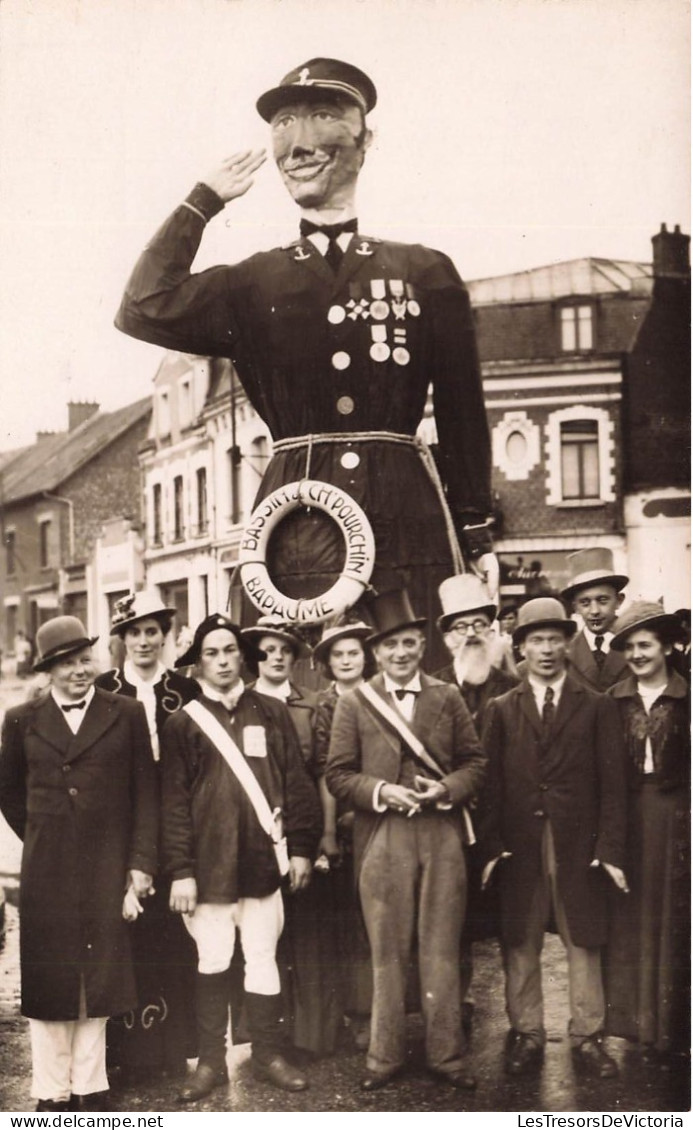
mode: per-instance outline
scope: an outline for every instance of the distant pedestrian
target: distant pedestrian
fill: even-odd
[[[31,660],[33,652],[32,645],[25,632],[20,628],[16,634],[14,642],[14,647],[16,667],[16,675],[21,678],[27,678],[31,673]]]

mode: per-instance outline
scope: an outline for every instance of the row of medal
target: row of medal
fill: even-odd
[[[405,322],[407,316],[418,317],[421,312],[420,306],[414,295],[413,287],[402,280],[371,279],[370,284],[370,297],[361,297],[353,294],[345,306],[333,304],[328,311],[328,321],[334,325],[341,324],[347,317],[353,321],[372,318],[375,323],[383,323],[393,313],[395,321]],[[369,351],[371,359],[377,362],[386,362],[391,356],[395,363],[403,366],[408,364],[411,358],[406,346],[406,327],[393,327],[393,344],[391,348],[387,341],[387,327],[382,324],[370,324],[372,343]],[[335,360],[349,357],[346,353],[334,354],[333,363],[338,368],[346,367]]]

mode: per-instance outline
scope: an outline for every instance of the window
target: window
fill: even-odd
[[[185,379],[180,382],[179,389],[179,411],[180,427],[186,427],[191,423],[193,414],[192,407],[191,383],[189,379]]]
[[[263,477],[269,457],[268,444],[267,436],[260,436],[253,440],[250,446],[250,451],[248,461],[260,479]]]
[[[176,476],[173,481],[174,507],[174,540],[179,541],[184,538],[184,503],[183,480],[183,476]]]
[[[16,540],[16,535],[14,530],[7,530],[5,534],[6,560],[6,572],[7,576],[12,576],[16,570],[15,548]]]
[[[598,426],[597,421],[591,420],[564,421],[561,425],[561,465],[562,495],[565,500],[580,499],[598,499],[600,494],[599,471]]]
[[[528,416],[525,411],[510,411],[503,414],[503,419],[495,424],[492,431],[493,459],[494,465],[498,467],[509,481],[519,481],[528,479],[531,471],[540,463],[540,429]]]
[[[565,352],[582,352],[591,350],[594,344],[593,325],[593,310],[591,304],[564,306],[560,312],[561,338],[561,349]]]
[[[229,517],[232,524],[237,524],[240,520],[240,474],[241,454],[239,446],[234,446],[228,450],[227,454],[228,466],[229,488],[230,507],[229,508]]]
[[[47,568],[50,563],[50,551],[51,519],[46,519],[39,522],[39,562],[41,568]]]
[[[207,532],[208,526],[207,472],[205,467],[199,467],[196,472],[197,500],[197,530],[198,534],[203,534]]]
[[[168,392],[166,389],[159,392],[157,403],[158,410],[157,415],[157,426],[158,434],[163,437],[170,435],[171,430],[170,407]]]
[[[152,541],[153,545],[157,546],[161,545],[163,540],[162,521],[162,485],[157,483],[153,485],[152,494]]]
[[[607,409],[583,404],[549,413],[546,428],[547,503],[551,505],[590,506],[616,500],[616,459],[614,433],[615,425]]]

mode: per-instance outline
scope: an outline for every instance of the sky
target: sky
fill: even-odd
[[[482,278],[584,256],[651,261],[651,238],[663,222],[690,232],[689,5],[685,0],[0,0],[0,452],[33,442],[36,431],[66,428],[68,400],[94,400],[110,411],[149,393],[163,351],[116,332],[112,322],[128,275],[146,241],[196,182],[232,151],[266,145],[268,130],[254,108],[256,98],[296,65],[316,56],[341,57],[365,69],[378,87],[378,104],[368,119],[376,135],[361,176],[358,200],[362,232],[425,244],[449,253],[464,279]],[[208,227],[194,268],[233,261],[296,237],[298,213],[268,160],[247,196],[230,204]]]

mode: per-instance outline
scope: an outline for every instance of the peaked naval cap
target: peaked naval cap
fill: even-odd
[[[266,92],[257,100],[256,108],[265,121],[270,122],[275,113],[283,106],[298,100],[318,101],[327,94],[346,98],[359,106],[365,115],[375,106],[377,99],[376,88],[367,75],[355,66],[335,59],[315,58],[297,67],[284,76],[278,86]]]

